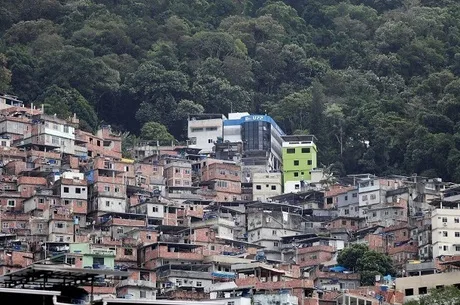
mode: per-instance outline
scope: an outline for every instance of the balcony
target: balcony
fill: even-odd
[[[406,272],[410,273],[413,272],[418,272],[430,270],[434,270],[436,269],[436,265],[435,262],[431,261],[427,262],[415,263],[407,263],[405,269],[406,267]]]
[[[92,254],[104,256],[114,256],[116,255],[116,251],[115,249],[101,248],[96,248],[92,247],[90,250],[91,255]]]
[[[155,289],[155,284],[149,281],[141,280],[125,279],[127,280],[122,280],[120,284],[118,285],[121,287],[127,286],[134,287],[144,287],[148,288]]]

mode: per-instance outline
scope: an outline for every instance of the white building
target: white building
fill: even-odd
[[[282,194],[282,177],[281,173],[252,173],[253,193],[253,200],[262,201],[267,201],[268,198]]]
[[[242,142],[241,127],[242,126],[238,124],[234,124],[234,125],[225,126],[224,128],[223,135],[225,141],[234,142]],[[246,116],[249,116],[250,114],[246,112],[241,112],[243,113],[229,113],[228,115],[228,119],[231,120],[239,120]]]
[[[32,146],[30,145],[42,147],[43,150],[52,150],[56,149],[67,154],[75,154],[75,129],[70,123],[65,120],[60,119],[55,116],[40,114],[32,117],[32,125],[24,134],[24,140],[20,142],[19,147]],[[79,121],[75,118],[71,119],[76,122]]]
[[[214,144],[218,139],[223,137],[223,121],[227,118],[220,114],[200,114],[198,115],[190,115],[188,119],[188,131],[189,147],[202,149],[200,153],[211,153],[213,150]]]
[[[435,205],[435,209],[431,213],[432,237],[433,257],[437,257],[443,255],[460,255],[460,203],[454,202],[440,201],[442,202],[432,203]]]

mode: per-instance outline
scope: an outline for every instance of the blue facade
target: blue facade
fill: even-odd
[[[284,131],[280,128],[276,122],[270,116],[266,115],[248,115],[250,116],[245,116],[239,119],[233,120],[224,120],[223,123],[224,126],[230,126],[241,125],[245,123],[246,122],[257,121],[266,122],[270,124],[280,135],[285,135]]]

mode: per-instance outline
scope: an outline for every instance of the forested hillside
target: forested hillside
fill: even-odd
[[[335,170],[343,174],[366,172],[378,174],[418,174],[460,181],[460,0],[291,0],[279,1],[243,0],[0,0],[0,91],[18,96],[28,103],[45,104],[47,112],[66,117],[75,111],[82,120],[82,128],[92,130],[102,123],[110,124],[120,130],[138,134],[145,123],[151,121],[163,124],[176,139],[184,140],[187,114],[203,112],[227,113],[231,110],[270,114],[289,133],[306,131],[319,137],[320,163],[335,164]],[[158,124],[150,124],[143,129],[145,137],[151,137]]]

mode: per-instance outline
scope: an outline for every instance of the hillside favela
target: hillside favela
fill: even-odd
[[[0,305],[106,305],[129,304],[172,305],[460,305],[460,0],[0,0]]]
[[[78,129],[78,117],[60,119],[35,108],[28,108],[12,96],[1,96],[0,101],[1,157],[2,172],[0,188],[1,216],[0,280],[12,300],[25,289],[42,288],[31,293],[47,296],[57,304],[117,303],[190,304],[194,302],[225,305],[274,304],[312,305],[317,304],[399,304],[428,293],[434,287],[459,285],[460,275],[460,219],[459,186],[438,178],[390,175],[381,177],[366,173],[337,177],[317,164],[317,140],[314,135],[286,135],[270,116],[242,113],[190,115],[188,119],[188,145],[162,145],[156,142],[139,143],[128,150],[133,159],[122,157],[122,138],[105,125],[94,134]]]

